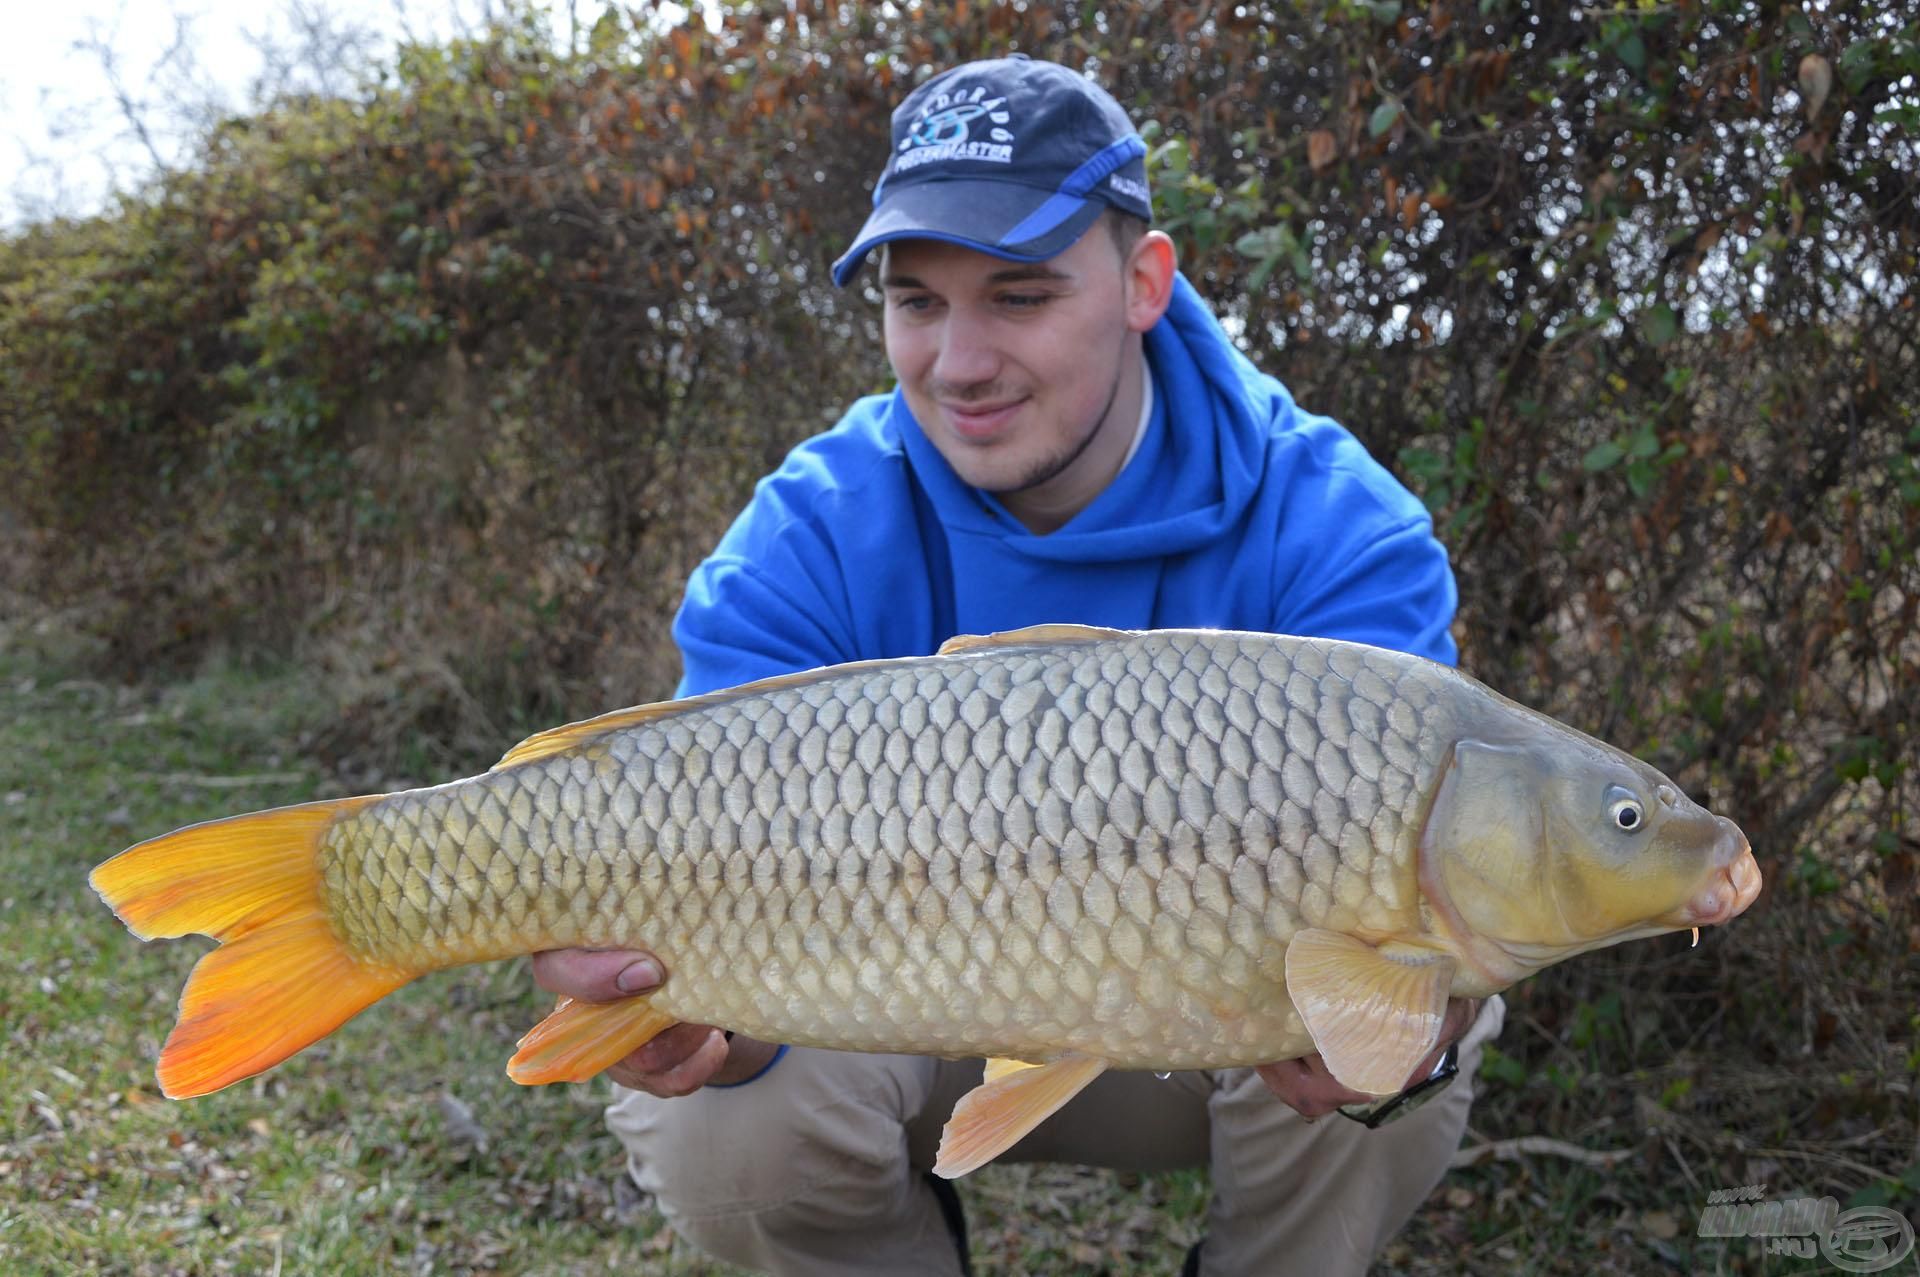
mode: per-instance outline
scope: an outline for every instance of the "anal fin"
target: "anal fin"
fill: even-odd
[[[988,1058],[985,1063],[984,1082],[991,1083],[1025,1069],[1044,1067],[1039,1064],[1008,1058]]]
[[[991,1060],[987,1080],[960,1099],[944,1129],[933,1173],[949,1180],[964,1175],[1000,1155],[1066,1103],[1108,1067],[1106,1060],[1075,1054],[1042,1065],[1025,1065],[1017,1061]]]
[[[562,997],[554,1011],[522,1037],[506,1069],[510,1079],[524,1086],[589,1080],[679,1021],[652,1006],[644,996],[605,1003],[585,1003]]]

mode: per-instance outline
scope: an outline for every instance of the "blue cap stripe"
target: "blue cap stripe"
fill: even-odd
[[[1062,194],[1086,195],[1100,181],[1132,160],[1144,157],[1146,153],[1145,142],[1136,135],[1129,135],[1110,144],[1092,156],[1070,175],[1060,188]]]
[[[1130,135],[1106,146],[1076,169],[1062,184],[1059,191],[1021,222],[1003,235],[999,241],[1002,246],[1027,242],[1046,234],[1084,207],[1087,196],[1099,182],[1129,163],[1144,156],[1146,152],[1145,143],[1136,135]]]
[[[1029,242],[1042,236],[1054,229],[1086,206],[1088,200],[1083,196],[1060,193],[1052,196],[1024,220],[1001,237],[997,244],[1002,247]]]

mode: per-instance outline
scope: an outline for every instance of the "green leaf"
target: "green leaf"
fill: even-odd
[[[1624,449],[1616,442],[1609,441],[1598,445],[1588,451],[1582,460],[1582,468],[1588,472],[1595,473],[1607,470],[1620,462],[1625,455]]]
[[[1371,114],[1369,120],[1369,131],[1371,137],[1377,138],[1389,131],[1400,116],[1402,106],[1396,101],[1389,100],[1378,105]]]
[[[1842,53],[1839,59],[1838,67],[1843,82],[1850,93],[1859,93],[1872,76],[1876,60],[1876,48],[1878,41],[1869,38],[1856,41],[1848,46]]]
[[[1896,1186],[1892,1182],[1883,1180],[1868,1185],[1858,1190],[1848,1199],[1847,1206],[1849,1210],[1871,1207],[1886,1207],[1893,1199]]]
[[[1657,304],[1648,311],[1643,326],[1648,340],[1657,345],[1664,345],[1673,340],[1678,332],[1678,317],[1672,307],[1664,302]]]
[[[1316,275],[1311,251],[1307,243],[1303,241],[1294,246],[1289,256],[1297,281],[1304,284],[1312,282]]]
[[[1646,64],[1646,50],[1640,35],[1636,31],[1629,33],[1616,44],[1615,51],[1623,63],[1637,73],[1644,71]]]
[[[1479,1070],[1480,1077],[1509,1086],[1520,1087],[1527,1081],[1527,1071],[1520,1061],[1502,1052],[1490,1042],[1482,1047],[1482,1058]]]
[[[1668,1084],[1662,1093],[1659,1102],[1663,1108],[1671,1109],[1683,1102],[1693,1089],[1693,1078],[1681,1077]]]
[[[1277,225],[1245,233],[1237,238],[1234,245],[1236,252],[1248,258],[1267,259],[1287,248],[1290,236],[1286,227]]]
[[[1257,292],[1262,289],[1281,259],[1280,255],[1276,254],[1267,258],[1259,264],[1249,277],[1246,285],[1248,292]]]

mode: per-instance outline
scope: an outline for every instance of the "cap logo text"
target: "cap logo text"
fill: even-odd
[[[932,162],[967,160],[1011,164],[1015,135],[1005,127],[1012,116],[1004,110],[1005,97],[989,98],[983,86],[969,91],[964,88],[932,95],[901,143],[894,164],[894,172],[904,172]],[[984,129],[985,140],[974,137],[975,129]]]

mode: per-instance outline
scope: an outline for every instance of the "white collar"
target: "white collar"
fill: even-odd
[[[1139,450],[1147,431],[1151,416],[1154,402],[1154,385],[1151,369],[1143,362],[1143,389],[1141,407],[1134,437],[1120,468],[1123,472]]]

